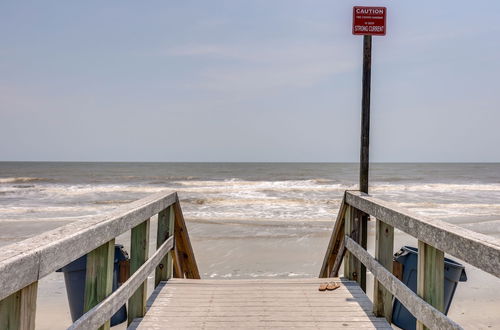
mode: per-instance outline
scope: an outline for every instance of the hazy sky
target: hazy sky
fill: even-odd
[[[290,0],[164,1],[13,1],[0,2],[0,160],[149,161],[359,161],[362,37],[351,35],[352,5],[380,5],[388,7],[388,34],[384,37],[374,37],[373,46],[371,160],[379,161],[500,161],[500,1],[294,1]]]

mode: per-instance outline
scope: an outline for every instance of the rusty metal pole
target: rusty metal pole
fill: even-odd
[[[371,80],[371,60],[372,36],[368,35],[364,35],[363,42],[363,65],[362,88],[362,106],[361,129],[361,139],[360,162],[360,167],[359,188],[361,192],[368,193],[369,165],[369,142],[370,120],[370,102]]]
[[[369,173],[369,144],[370,122],[370,104],[371,82],[371,62],[372,36],[368,35],[364,35],[363,42],[363,65],[362,88],[362,105],[361,130],[360,170],[359,187],[361,192],[368,193]],[[367,249],[367,224],[369,217],[365,212],[357,212],[360,219],[358,230],[360,230],[360,234],[358,237],[360,245]],[[366,269],[362,263],[358,281],[362,289],[366,292]]]

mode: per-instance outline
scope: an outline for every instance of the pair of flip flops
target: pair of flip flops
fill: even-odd
[[[321,283],[318,289],[320,291],[326,291],[324,290],[332,291],[338,289],[340,286],[340,284],[336,282],[324,282],[326,283]]]

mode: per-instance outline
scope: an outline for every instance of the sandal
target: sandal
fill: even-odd
[[[328,284],[326,281],[325,283],[321,283],[318,289],[320,291],[325,291],[327,289],[328,285]]]
[[[332,291],[337,289],[341,286],[336,282],[332,282],[328,283],[326,288],[328,291]]]

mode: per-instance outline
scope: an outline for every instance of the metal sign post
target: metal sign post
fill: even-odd
[[[368,193],[369,161],[369,142],[370,120],[370,101],[371,79],[371,63],[372,35],[385,35],[386,31],[386,13],[387,11],[385,7],[360,7],[358,6],[353,8],[353,20],[352,33],[355,35],[363,35],[363,55],[362,98],[361,140],[360,159],[360,166],[359,189],[363,192]]]
[[[368,193],[369,163],[369,142],[370,120],[370,102],[371,80],[371,67],[372,35],[385,35],[386,31],[386,13],[387,11],[385,7],[353,7],[353,20],[352,33],[355,35],[363,35],[363,63],[362,86],[362,105],[361,128],[360,167],[359,186],[361,192]],[[362,247],[367,248],[367,224],[369,216],[365,213],[358,210],[355,210],[348,220],[351,231],[348,235],[355,239]],[[359,283],[361,288],[366,292],[366,267],[357,260],[353,260],[353,266],[354,272],[346,275],[350,278],[354,279]]]

